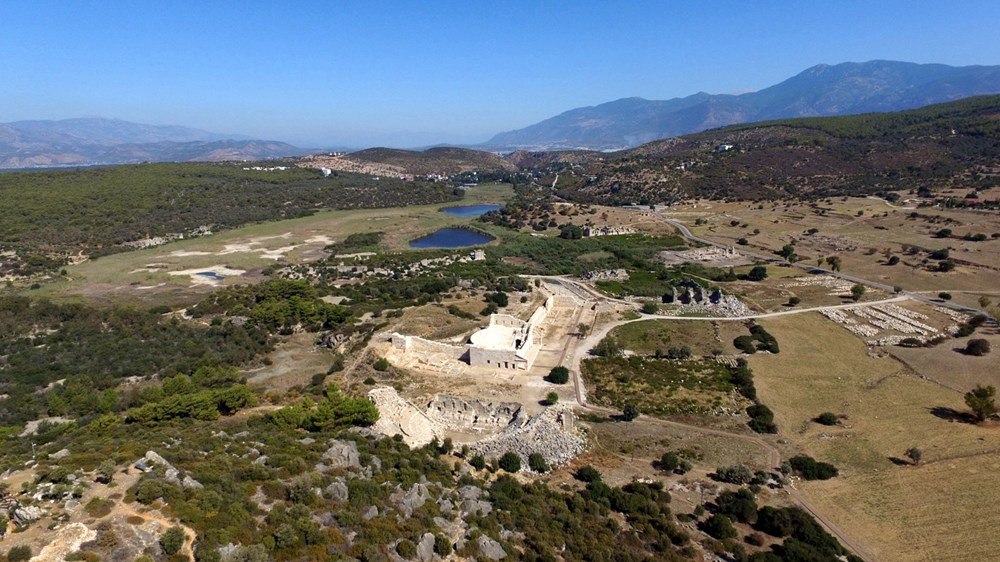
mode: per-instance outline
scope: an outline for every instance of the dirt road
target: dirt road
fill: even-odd
[[[585,338],[568,338],[561,355],[563,365],[570,369],[576,400],[580,408],[596,413],[605,414],[619,414],[617,411],[587,403],[586,391],[581,375],[580,365],[589,352],[593,348],[614,328],[633,322],[651,319],[672,319],[656,315],[642,315],[633,320],[621,320],[605,324],[593,331]],[[735,439],[750,443],[763,449],[767,453],[768,462],[772,469],[780,467],[782,461],[780,452],[770,443],[758,436],[731,432],[643,416],[644,420],[664,427],[671,427],[711,435]],[[839,528],[821,513],[794,487],[789,486],[785,488],[791,498],[796,504],[809,513],[847,548],[864,560],[875,560],[868,551]],[[810,312],[819,310],[840,308],[858,305],[853,303],[849,305],[838,305],[759,315],[754,317],[765,317]],[[722,320],[718,318],[703,318],[683,317],[673,319],[694,320]],[[879,302],[896,302],[906,299],[905,295]],[[563,282],[576,283],[562,278]],[[593,295],[598,299],[603,299],[598,295]]]

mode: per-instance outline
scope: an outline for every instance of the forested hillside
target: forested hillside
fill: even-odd
[[[216,231],[254,222],[305,216],[324,209],[370,208],[447,202],[462,198],[448,186],[340,172],[324,176],[319,171],[300,168],[264,170],[245,170],[251,166],[230,164],[178,164],[166,163],[38,172],[0,173],[0,250],[16,251],[21,259],[12,273],[45,265],[52,254],[79,254],[96,256],[130,249],[128,243],[156,237],[189,236],[195,231]]]

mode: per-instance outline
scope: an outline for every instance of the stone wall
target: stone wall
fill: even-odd
[[[470,346],[469,351],[469,363],[473,366],[482,366],[503,369],[517,369],[526,370],[529,366],[527,359],[519,357],[514,350],[502,350],[481,348],[474,346]]]
[[[390,335],[390,340],[394,348],[409,352],[440,353],[457,360],[462,360],[471,347],[467,345],[456,345],[443,343],[430,340],[416,336],[406,336],[396,333]]]

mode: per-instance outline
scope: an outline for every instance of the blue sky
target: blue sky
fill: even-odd
[[[963,65],[1000,63],[1000,42],[996,38],[1000,2],[803,1],[567,2],[516,1],[412,2],[257,1],[224,2],[175,0],[156,2],[5,0],[0,3],[0,121],[100,116],[157,124],[173,124],[288,141],[302,146],[367,145],[413,146],[441,142],[480,142],[498,132],[522,127],[572,108],[633,96],[664,100],[697,92],[738,93],[770,86],[816,64],[883,59]]]

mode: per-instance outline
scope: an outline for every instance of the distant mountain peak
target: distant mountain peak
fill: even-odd
[[[18,168],[127,163],[149,161],[173,161],[247,159],[263,159],[303,154],[302,150],[287,144],[274,141],[263,141],[240,135],[219,134],[182,126],[141,124],[114,118],[100,117],[82,117],[59,120],[29,120],[0,124],[0,168]]]
[[[572,109],[528,127],[499,134],[480,146],[492,150],[594,149],[605,150],[632,147],[654,140],[682,135],[733,124],[785,118],[897,111],[973,96],[1000,93],[1000,66],[976,66],[954,67],[941,64],[924,64],[883,60],[833,64],[817,64],[773,86],[739,95],[698,93],[685,97],[666,100],[650,100],[638,97],[628,97],[592,106]]]

